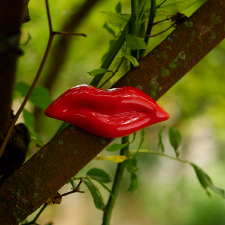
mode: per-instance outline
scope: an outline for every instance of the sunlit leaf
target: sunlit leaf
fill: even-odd
[[[110,156],[108,155],[100,155],[102,156],[97,156],[93,159],[99,160],[103,160],[107,159],[108,160],[116,163],[120,163],[127,159],[127,157],[123,155]]]
[[[224,190],[213,185],[213,183],[211,179],[202,169],[195,165],[196,164],[191,163],[191,164],[195,171],[197,177],[200,183],[205,190],[208,195],[210,196],[210,194],[207,188],[208,188],[212,191],[218,194],[224,198],[225,198],[225,192]]]
[[[119,1],[115,8],[115,9],[117,13],[121,13],[122,11],[122,5],[120,1]]]
[[[179,157],[179,153],[180,154],[178,150],[178,148],[182,141],[182,138],[180,132],[172,125],[169,129],[169,138],[171,146],[174,148],[175,153],[177,157]]]
[[[116,156],[110,156],[106,159],[108,160],[116,163],[120,163],[127,159],[127,157],[123,155],[118,155]]]
[[[161,129],[158,134],[158,151],[164,153],[164,147],[162,139],[162,134],[165,129],[166,126],[164,125]]]
[[[91,71],[87,72],[90,74],[88,75],[94,76],[108,72],[113,72],[107,69],[101,68],[98,69],[95,69]]]
[[[138,177],[135,173],[131,173],[131,180],[129,188],[127,190],[128,192],[132,192],[138,188]]]
[[[115,13],[102,11],[101,13],[104,15],[107,15],[108,17],[108,22],[113,26],[118,27],[122,27],[122,28],[126,26],[127,23],[130,18],[130,14],[127,14]]]
[[[125,56],[124,57],[128,59],[126,60],[128,60],[135,66],[133,67],[139,66],[139,64],[136,58],[135,58],[129,54],[127,53],[122,53],[121,56]]]
[[[83,181],[86,185],[90,191],[94,201],[94,203],[97,209],[103,210],[104,208],[104,203],[102,198],[97,188],[93,183],[86,179],[83,179]]]
[[[147,47],[145,41],[144,43],[144,38],[140,38],[136,36],[131,34],[127,34],[126,37],[126,42],[128,47],[132,50],[142,49],[146,49]]]
[[[113,143],[108,146],[106,148],[107,151],[117,151],[127,146],[129,143],[121,144]]]
[[[156,10],[160,11],[158,12],[163,11],[167,13],[167,15],[172,15],[176,13],[180,12],[188,8],[198,0],[167,0]],[[161,4],[164,0],[157,0],[156,3],[157,5]]]
[[[90,178],[100,182],[107,183],[111,182],[112,180],[109,174],[104,171],[104,170],[96,168],[94,168],[90,169],[87,173],[87,176],[91,177]]]

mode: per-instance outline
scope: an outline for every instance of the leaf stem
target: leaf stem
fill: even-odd
[[[39,217],[45,209],[47,206],[47,204],[45,203],[36,216],[32,221],[24,224],[22,225],[28,225],[37,224],[35,223]]]
[[[166,29],[156,34],[152,35],[147,35],[146,33],[146,37],[148,37],[148,38],[157,36],[167,31],[171,28],[177,23],[175,21],[173,24]]]
[[[136,36],[139,37],[139,0],[131,0],[131,34]],[[139,58],[139,51],[137,50],[131,50],[131,55],[137,59]],[[131,64],[131,68],[133,68],[133,64]]]
[[[121,34],[114,45],[113,46],[111,50],[107,56],[105,60],[101,66],[100,68],[103,68],[108,69],[111,64],[116,56],[118,52],[122,46],[125,40],[126,34],[129,33],[130,30],[131,18],[127,23]],[[103,78],[104,74],[98,74],[100,75],[96,75],[91,82],[90,85],[97,87],[102,78]],[[146,4],[146,0],[142,0],[140,4],[139,11],[138,13],[141,14],[144,8],[145,2]]]
[[[126,161],[122,161],[124,162],[118,164],[113,184],[112,191],[112,195],[110,195],[110,196],[104,210],[103,215],[103,221],[102,225],[110,225],[110,220],[112,213],[113,208],[115,204],[116,198],[118,194],[122,177],[125,167]],[[128,156],[129,149],[129,145],[127,145],[120,151],[120,155],[123,155]],[[124,144],[129,142],[129,136],[125,136],[124,138],[123,136],[121,143]]]
[[[144,149],[140,149],[139,152],[140,153],[148,153],[156,155],[158,155],[169,158],[173,160],[178,161],[184,163],[193,164],[193,163],[187,160],[183,160],[176,157],[175,157],[168,155],[167,155],[163,153],[158,152],[151,150]],[[136,153],[136,150],[131,150],[130,153]]]
[[[129,20],[126,25],[121,34],[113,46],[111,50],[107,56],[105,60],[101,66],[100,68],[108,69],[112,62],[116,56],[118,52],[122,46],[125,40],[125,37],[128,32],[129,32],[130,28],[130,20]],[[91,82],[90,85],[97,87],[102,78],[103,78],[104,74],[98,74],[100,75],[96,75]]]

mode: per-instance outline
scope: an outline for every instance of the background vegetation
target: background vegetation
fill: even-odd
[[[158,102],[169,112],[171,119],[165,122],[146,128],[145,139],[142,149],[157,150],[157,135],[162,126],[167,125],[163,137],[167,154],[175,155],[169,144],[167,132],[172,123],[182,134],[183,139],[180,149],[181,154],[180,158],[189,160],[197,164],[209,174],[217,186],[225,188],[224,179],[225,170],[224,163],[225,158],[224,149],[225,122],[224,118],[225,96],[225,90],[223,86],[225,66],[225,43],[224,41],[209,54],[165,95]],[[225,210],[224,199],[212,193],[212,198],[208,197],[197,180],[193,170],[190,166],[164,158],[147,154],[140,154],[137,174],[139,178],[139,189],[131,193],[126,192],[129,185],[129,175],[125,173],[119,196],[113,213],[112,224],[172,225],[213,224],[222,225],[225,221],[224,208]],[[87,38],[79,36],[74,36],[66,61],[62,68],[58,79],[50,91],[50,95],[52,100],[69,88],[79,84],[90,83],[92,77],[86,72],[100,67],[102,56],[109,50],[109,42],[113,37],[103,27],[107,19],[99,11],[114,11],[117,1],[99,1],[81,23],[76,32],[87,34]],[[31,1],[29,6],[31,21],[23,25],[23,37],[21,42],[26,41],[29,33],[32,38],[23,48],[24,54],[20,59],[17,77],[17,82],[31,83],[44,53],[48,38],[48,26],[44,2]],[[64,197],[61,204],[48,207],[38,221],[41,225],[51,221],[56,225],[89,224],[100,224],[102,219],[102,212],[95,208],[91,195],[83,183],[81,189],[85,191],[85,195],[79,193]],[[54,30],[59,30],[75,10],[79,10],[80,5],[85,1],[50,1],[51,12]],[[38,133],[44,142],[49,140],[60,125],[59,121],[42,116],[38,122],[39,128]],[[90,168],[95,167],[106,169],[112,177],[117,164],[112,162],[92,160],[77,176],[84,176]],[[148,48],[148,52],[164,39],[168,33],[163,34],[151,39]],[[39,85],[44,82],[50,68],[54,63],[50,54]],[[130,13],[129,1],[121,0],[123,13]],[[167,27],[171,23],[167,22],[153,29],[153,34],[157,33]],[[190,15],[204,1],[199,1],[184,13]],[[17,97],[13,103],[13,109],[17,110],[21,103],[21,99]],[[29,155],[33,154],[38,149],[31,143]],[[131,145],[130,149],[136,149],[140,141],[136,139],[135,143]],[[61,193],[71,190],[69,184],[61,189]],[[34,108],[30,102],[26,108],[33,114]],[[108,195],[103,189],[103,198]],[[54,43],[61,37],[56,37]],[[22,115],[19,120],[23,121]]]

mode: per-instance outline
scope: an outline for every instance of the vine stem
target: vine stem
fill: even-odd
[[[146,33],[146,37],[150,38],[148,37],[154,37],[159,35],[167,31],[171,28],[177,23],[175,21],[173,24],[166,29],[156,34],[152,35],[147,35]]]
[[[110,225],[110,221],[112,213],[113,208],[115,204],[116,198],[118,194],[122,177],[125,167],[126,161],[122,161],[124,162],[118,164],[114,180],[112,189],[112,193],[109,197],[108,201],[104,209],[103,216],[103,220],[102,225]],[[128,156],[129,150],[129,145],[127,145],[127,146],[122,149],[121,148],[120,155],[123,155]],[[123,136],[121,143],[124,144],[129,142],[129,136],[125,136],[124,138]]]
[[[168,155],[167,155],[163,153],[158,152],[151,150],[145,149],[141,149],[140,148],[139,153],[147,153],[151,154],[158,155],[168,158],[169,158],[176,161],[183,162],[181,163],[193,164],[193,163],[187,160],[183,160],[176,157],[175,157]],[[136,150],[131,150],[130,153],[136,153]]]
[[[153,22],[155,17],[156,8],[157,8],[156,4],[156,0],[151,0],[151,9],[150,13],[147,27],[146,34],[149,35],[151,34]],[[145,42],[147,46],[148,42],[149,38],[147,37],[145,37]]]
[[[2,145],[0,149],[0,159],[2,155],[10,137],[16,122],[24,108],[31,95],[33,90],[37,83],[42,71],[45,64],[50,51],[51,46],[53,41],[54,36],[57,34],[75,35],[79,35],[86,36],[85,34],[77,34],[69,32],[59,32],[53,31],[50,13],[49,7],[48,0],[45,0],[47,15],[49,27],[49,38],[47,46],[42,60],[39,68],[36,75],[34,80],[25,98],[16,114],[13,118],[7,133]]]

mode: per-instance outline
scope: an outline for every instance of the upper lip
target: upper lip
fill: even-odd
[[[99,89],[89,85],[80,85],[70,89],[57,98],[46,110],[45,114],[50,117],[54,118],[73,124],[87,131],[96,135],[108,138],[113,138],[125,136],[135,132],[138,130],[153,124],[159,122],[169,119],[169,114],[153,100],[147,95],[141,91],[133,87],[127,86],[124,87],[106,90]]]

